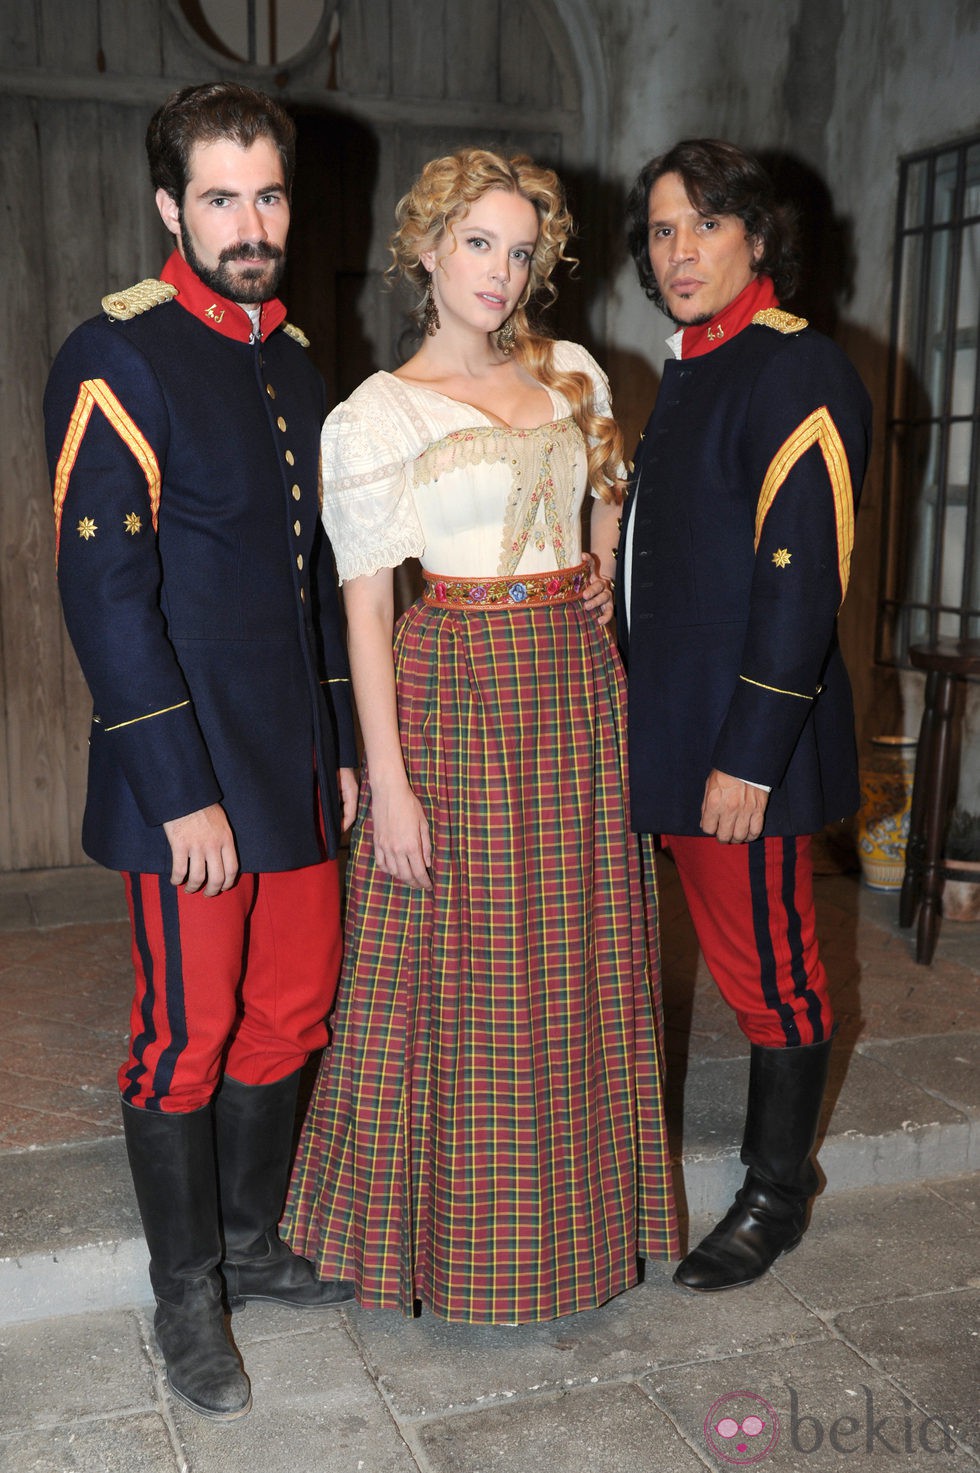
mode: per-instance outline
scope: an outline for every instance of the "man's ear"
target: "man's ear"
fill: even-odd
[[[759,237],[749,237],[752,247],[752,259],[753,265],[757,267],[763,256],[765,247],[763,240]]]
[[[179,245],[181,235],[179,213],[179,207],[176,201],[165,189],[160,188],[156,191],[155,198],[156,205],[165,226],[177,239]]]

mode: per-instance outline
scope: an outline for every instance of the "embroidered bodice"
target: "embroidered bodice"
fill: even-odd
[[[576,564],[581,558],[580,514],[587,483],[585,443],[563,394],[549,388],[555,418],[538,427],[513,429],[496,424],[474,407],[383,372],[374,374],[330,414],[323,428],[323,520],[333,546],[341,581],[398,565],[408,557],[419,557],[430,572],[461,577],[504,576],[541,572]],[[588,373],[595,386],[594,404],[599,413],[610,413],[608,388],[604,375],[587,352],[571,342],[555,344],[556,367]]]

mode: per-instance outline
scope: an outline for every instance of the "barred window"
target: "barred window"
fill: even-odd
[[[896,230],[888,399],[882,575],[877,654],[883,663],[906,664],[909,645],[941,637],[980,637],[980,375],[977,368],[980,333],[980,136],[901,160]]]

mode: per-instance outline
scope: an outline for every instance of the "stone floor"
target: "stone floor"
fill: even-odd
[[[114,1077],[126,1031],[129,983],[119,881],[90,870],[2,878],[0,897],[0,1473],[552,1473],[665,1473],[752,1465],[775,1470],[976,1469],[980,1464],[980,989],[980,925],[944,925],[933,966],[915,965],[910,934],[897,929],[895,896],[874,894],[830,863],[816,886],[821,935],[841,1028],[821,1161],[828,1180],[805,1243],[752,1289],[721,1296],[689,1296],[672,1287],[669,1265],[649,1264],[643,1284],[599,1310],[538,1326],[471,1327],[346,1308],[306,1316],[256,1304],[235,1315],[232,1328],[253,1384],[254,1410],[238,1424],[210,1425],[167,1394],[152,1336],[145,1262],[122,1153]],[[692,1238],[708,1225],[735,1181],[745,1072],[744,1046],[699,963],[675,879],[665,867],[662,900],[671,1126]]]

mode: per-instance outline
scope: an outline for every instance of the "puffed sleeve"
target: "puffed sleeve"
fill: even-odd
[[[410,466],[429,440],[387,381],[390,376],[378,374],[366,381],[348,400],[338,405],[325,420],[321,440],[323,475],[323,522],[334,552],[340,582],[398,566],[409,557],[421,557],[426,543],[412,494]]]
[[[585,348],[574,342],[564,340],[555,343],[554,363],[561,371],[584,373],[592,383],[592,407],[595,414],[603,418],[614,419],[609,381],[604,371]],[[628,472],[622,461],[617,470],[617,477],[625,482]],[[592,496],[599,496],[597,489],[592,488]],[[594,443],[594,437],[590,437],[590,443]]]

